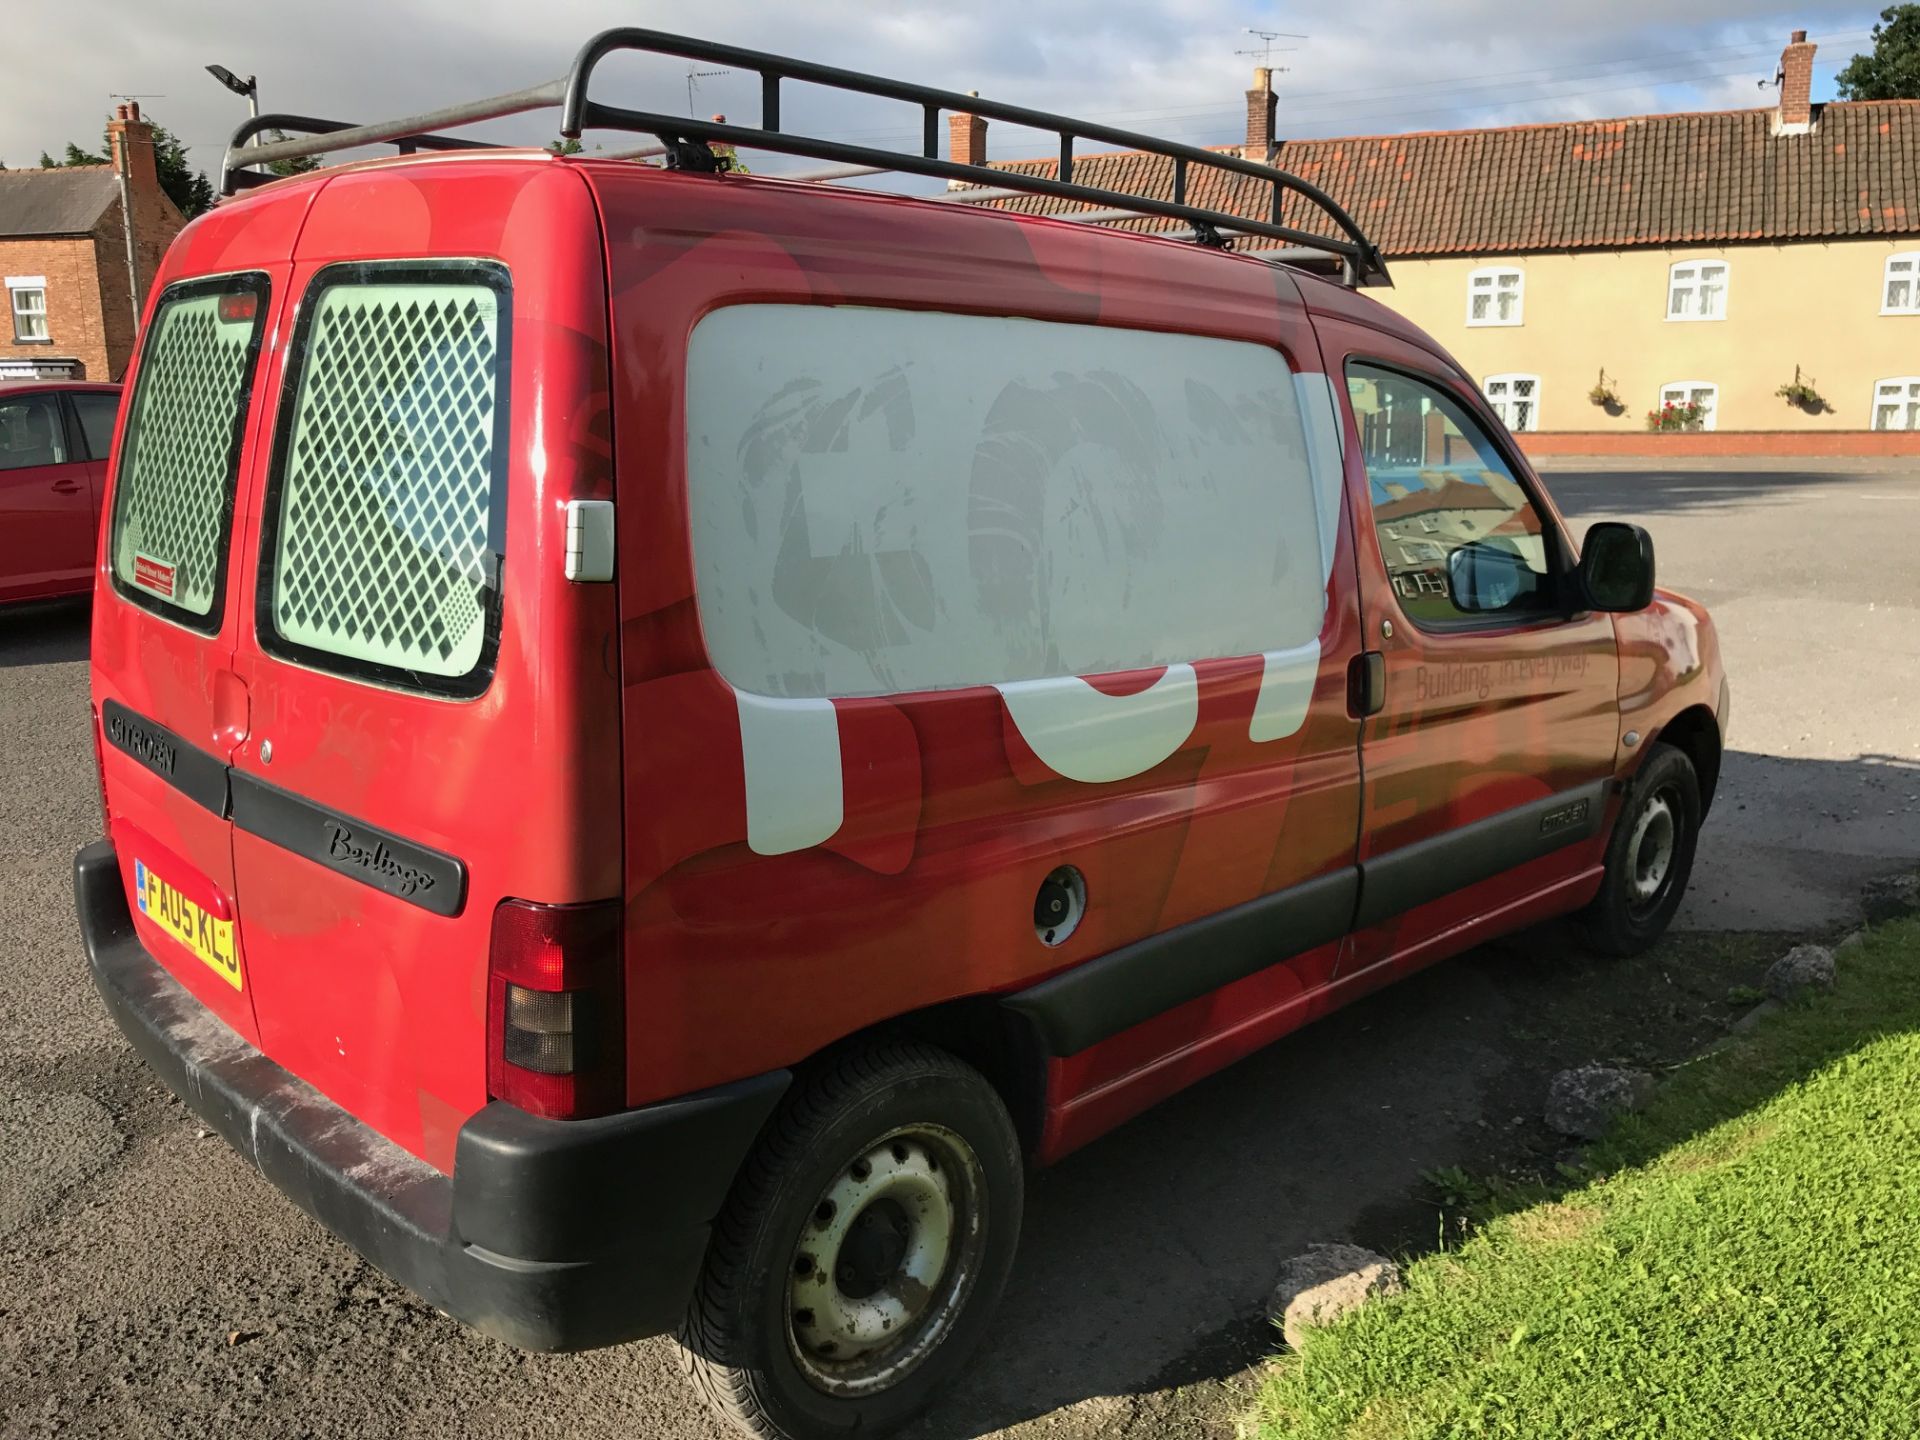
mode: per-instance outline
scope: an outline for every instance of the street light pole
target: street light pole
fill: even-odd
[[[227,89],[248,99],[250,118],[257,119],[259,112],[256,76],[248,76],[243,80],[232,71],[218,64],[209,64],[204,68]],[[252,143],[257,144],[262,143],[260,136],[255,136]]]

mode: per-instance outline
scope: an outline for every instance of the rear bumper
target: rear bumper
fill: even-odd
[[[94,981],[119,1027],[161,1079],[286,1195],[382,1271],[452,1317],[516,1346],[543,1351],[587,1349],[665,1332],[677,1327],[707,1247],[709,1225],[752,1141],[791,1078],[782,1070],[643,1109],[589,1121],[551,1122],[495,1101],[472,1117],[461,1130],[451,1178],[402,1150],[257,1050],[208,1012],[145,951],[134,930],[111,843],[102,839],[81,850],[75,860],[76,904]]]

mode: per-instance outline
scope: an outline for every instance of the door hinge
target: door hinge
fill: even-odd
[[[570,581],[583,583],[612,581],[614,575],[615,539],[615,507],[611,501],[573,500],[565,503],[565,577]]]

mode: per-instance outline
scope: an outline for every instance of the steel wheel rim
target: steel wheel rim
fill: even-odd
[[[786,1328],[789,1351],[809,1384],[831,1396],[857,1396],[887,1389],[924,1361],[948,1334],[977,1277],[986,1239],[985,1178],[979,1159],[964,1139],[943,1126],[904,1126],[879,1138],[838,1171],[800,1230],[788,1265]]]
[[[1673,796],[1663,787],[1651,795],[1636,816],[1627,851],[1629,900],[1634,911],[1643,913],[1657,906],[1671,883],[1678,844],[1678,822]]]

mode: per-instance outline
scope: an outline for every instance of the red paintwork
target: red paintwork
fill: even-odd
[[[775,857],[749,850],[737,702],[707,660],[696,606],[685,487],[684,378],[688,334],[710,309],[747,300],[931,308],[1198,333],[1277,346],[1296,370],[1338,373],[1349,352],[1421,366],[1492,424],[1460,370],[1405,322],[1368,300],[1254,260],[1083,226],[753,178],[691,176],[590,159],[461,155],[347,167],[257,191],[183,231],[160,279],[265,267],[275,287],[239,501],[236,561],[220,638],[206,641],[118,602],[101,576],[94,687],[272,783],[465,859],[472,873],[466,910],[442,920],[217,823],[109,749],[110,803],[236,898],[248,970],[244,1003],[150,936],[155,953],[248,1038],[398,1142],[445,1169],[458,1125],[485,1101],[487,930],[497,901],[626,899],[627,1103],[640,1104],[801,1061],[848,1034],[939,1002],[1009,991],[1121,945],[1552,791],[1632,769],[1622,729],[1654,734],[1684,707],[1716,704],[1721,679],[1710,623],[1668,596],[1646,614],[1438,637],[1405,622],[1386,582],[1349,415],[1347,503],[1310,714],[1296,735],[1263,745],[1248,739],[1259,658],[1195,659],[1200,719],[1182,748],[1146,774],[1096,787],[1058,777],[1024,744],[992,688],[839,701],[846,819],[824,845]],[[412,697],[273,661],[253,638],[254,574],[273,405],[295,300],[322,263],[420,255],[498,257],[514,273],[513,432],[502,642],[496,677],[478,701]],[[1591,898],[1603,842],[1575,847],[1233,984],[1049,1067],[1040,1159],[1054,1159],[1164,1095],[1398,974]],[[618,496],[618,587],[563,582],[558,507],[566,498]],[[1055,950],[1034,938],[1034,890],[1064,856],[1083,870],[1093,904],[1077,933]],[[1366,645],[1388,652],[1389,707],[1363,727],[1346,711],[1346,662]],[[1498,673],[1485,694],[1419,680],[1484,663]],[[1153,673],[1088,678],[1114,694],[1148,683]]]
[[[86,594],[92,589],[91,559],[101,516],[108,460],[87,458],[76,418],[68,427],[68,460],[62,464],[0,469],[0,604]],[[31,394],[93,393],[118,397],[122,387],[108,382],[50,381],[0,381],[0,401]]]

